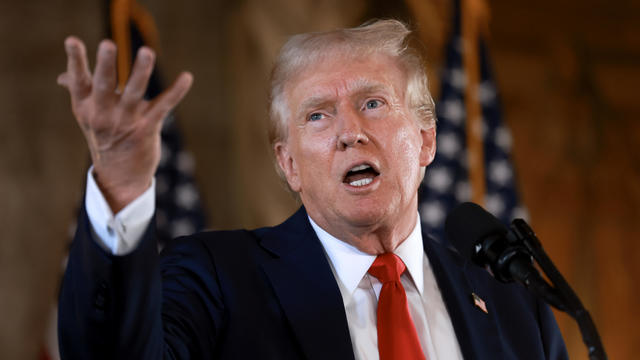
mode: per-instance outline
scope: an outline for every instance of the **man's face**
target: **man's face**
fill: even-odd
[[[417,190],[420,180],[420,168],[432,162],[435,151],[435,128],[421,128],[406,102],[406,76],[392,58],[381,54],[361,58],[345,57],[329,57],[307,68],[290,81],[285,88],[290,114],[288,125],[288,139],[275,145],[278,161],[291,188],[298,193],[310,216],[330,233],[342,233],[346,227],[364,228],[379,226],[414,217],[417,210]]]

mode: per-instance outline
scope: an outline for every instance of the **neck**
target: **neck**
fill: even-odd
[[[413,209],[406,213],[406,216],[398,217],[395,221],[385,222],[378,222],[374,224],[364,225],[342,224],[342,226],[335,226],[335,223],[331,224],[323,218],[316,218],[313,214],[309,213],[309,215],[317,225],[336,238],[347,243],[368,254],[375,255],[392,252],[412,233],[417,221],[417,210]]]

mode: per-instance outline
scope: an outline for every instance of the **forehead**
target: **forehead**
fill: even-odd
[[[342,97],[348,97],[377,92],[384,92],[399,99],[403,98],[406,87],[406,77],[397,60],[385,54],[371,54],[373,55],[354,56],[348,55],[324,56],[305,67],[288,81],[285,88],[285,92],[290,108],[294,114],[303,106],[324,101],[334,101]]]

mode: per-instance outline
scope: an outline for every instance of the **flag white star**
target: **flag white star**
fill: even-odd
[[[486,209],[496,217],[500,218],[502,216],[505,209],[505,204],[501,196],[494,194],[487,194],[485,197],[485,205]]]
[[[445,156],[450,159],[456,157],[460,150],[462,146],[460,140],[456,134],[452,132],[448,132],[444,133],[438,134],[437,141],[437,152]]]
[[[506,160],[499,160],[493,161],[489,164],[489,179],[493,182],[501,186],[507,186],[511,180],[513,176],[513,172],[510,166]]]
[[[442,167],[434,168],[427,172],[427,176],[428,186],[432,189],[437,191],[441,193],[448,191],[450,186],[452,185],[453,179],[448,169]]]
[[[425,223],[433,227],[441,225],[445,218],[446,214],[444,209],[440,202],[430,202],[422,205],[420,210],[421,220]]]
[[[172,153],[172,150],[163,142],[162,141],[161,148],[161,155],[159,163],[159,166],[164,166],[167,164]]]
[[[463,202],[470,201],[471,197],[471,187],[469,182],[467,181],[459,181],[456,186],[455,193],[456,200],[459,202]]]
[[[194,186],[190,183],[185,183],[176,187],[175,191],[176,195],[175,200],[178,206],[188,210],[193,209],[196,204],[198,200],[198,195],[197,191]]]
[[[495,130],[494,139],[495,142],[500,149],[506,153],[509,153],[511,148],[512,142],[512,137],[509,131],[506,127],[502,126],[498,126]]]
[[[188,174],[192,174],[195,168],[195,162],[192,156],[189,152],[184,151],[180,151],[177,155],[177,159],[176,164],[177,168],[182,172]]]
[[[496,99],[497,92],[493,83],[488,81],[485,81],[478,85],[478,96],[480,103],[484,106],[490,106]]]
[[[452,99],[454,100],[449,99],[444,101],[442,105],[442,115],[449,120],[455,125],[460,126],[465,118],[465,112],[463,104],[460,99]]]
[[[451,86],[460,91],[464,91],[464,90],[466,83],[466,76],[464,70],[460,68],[454,68],[448,71],[448,73],[449,81],[451,85]]]
[[[526,208],[520,206],[516,206],[513,210],[511,215],[511,219],[515,219],[518,218],[523,219],[528,222],[530,219],[529,214]]]
[[[175,238],[176,237],[193,234],[195,230],[194,224],[187,218],[182,218],[172,222],[171,227],[172,236]]]

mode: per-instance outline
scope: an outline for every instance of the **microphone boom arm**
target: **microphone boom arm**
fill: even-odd
[[[583,305],[578,297],[547,255],[544,250],[539,240],[529,225],[523,219],[515,219],[512,223],[511,228],[518,242],[522,243],[530,255],[535,259],[542,270],[550,280],[554,286],[553,290],[554,297],[554,301],[547,301],[552,305],[562,311],[566,312],[576,320],[578,324],[582,335],[583,341],[587,347],[590,360],[606,360],[607,358],[603,345],[594,323],[590,315]],[[562,307],[554,304],[559,297]]]

